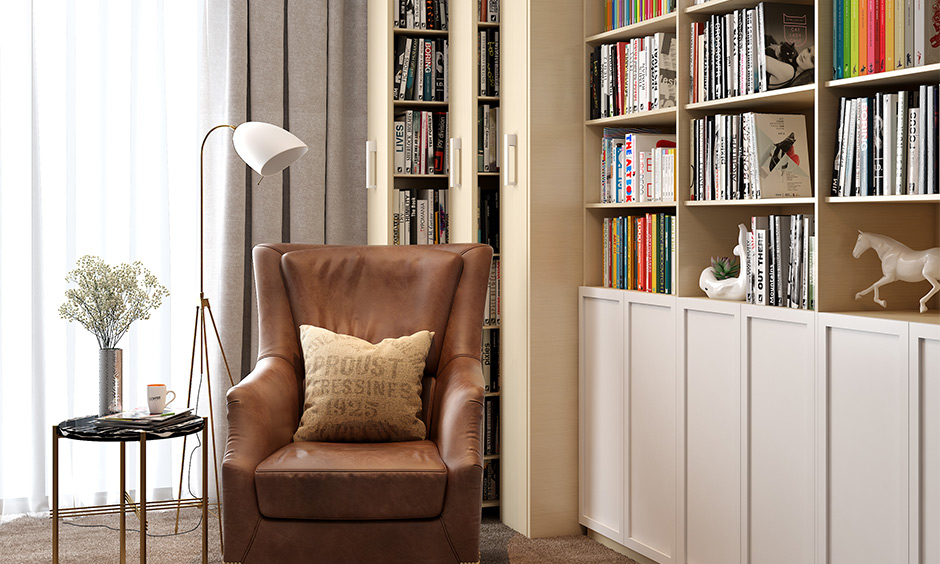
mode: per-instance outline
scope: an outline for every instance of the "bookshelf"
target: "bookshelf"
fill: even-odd
[[[395,37],[403,33],[392,28],[392,3],[369,0],[369,151],[368,203],[370,244],[390,244],[393,240],[393,189],[431,181],[449,190],[450,234],[452,242],[477,241],[484,223],[482,207],[490,195],[499,195],[500,321],[484,326],[484,337],[499,335],[500,388],[485,399],[499,398],[499,454],[485,455],[484,464],[499,463],[499,499],[484,502],[485,507],[498,506],[502,522],[527,535],[536,537],[578,533],[577,508],[577,350],[575,293],[581,277],[581,153],[580,60],[574,56],[581,41],[581,5],[567,0],[500,2],[499,22],[480,23],[475,2],[449,2],[449,96],[446,105],[450,120],[449,175],[394,175],[392,137],[394,115],[402,104],[391,99]],[[499,170],[485,171],[478,167],[478,119],[482,106],[499,107],[499,136],[489,147],[497,150]],[[499,92],[479,92],[479,32],[499,32]]]
[[[447,30],[407,29],[394,26],[394,7],[392,2],[370,1],[369,6],[369,115],[369,140],[375,143],[374,155],[367,152],[367,158],[375,161],[375,177],[366,179],[376,186],[368,190],[369,223],[368,244],[395,244],[394,213],[396,209],[394,198],[398,190],[430,188],[448,193],[448,233],[450,242],[477,242],[480,236],[481,191],[499,191],[499,172],[478,171],[476,146],[478,141],[477,116],[482,104],[499,105],[499,96],[478,96],[478,29],[499,29],[499,23],[480,24],[475,3],[450,1]],[[447,101],[398,100],[393,94],[396,46],[400,37],[448,39]],[[405,110],[446,111],[449,117],[445,172],[441,173],[418,174],[395,171],[394,120]],[[501,329],[494,318],[483,327],[483,343],[499,345],[492,335]],[[500,507],[499,494],[486,496],[492,488],[484,487],[484,507]],[[484,467],[499,468],[499,454],[497,449],[484,457]],[[498,367],[498,350],[487,350],[493,367]],[[499,391],[485,393],[487,403],[499,398]],[[493,382],[498,384],[499,376],[494,375]],[[485,381],[488,391],[492,382]]]
[[[715,100],[690,103],[690,34],[693,23],[760,3],[756,0],[679,1],[676,12],[609,31],[604,30],[602,0],[583,0],[583,76],[589,76],[590,55],[595,46],[663,31],[678,34],[678,107],[583,121],[583,262],[580,295],[580,520],[591,536],[621,552],[663,564],[693,562],[830,562],[877,561],[876,553],[894,561],[937,558],[940,548],[935,540],[905,545],[905,535],[936,529],[940,502],[915,490],[905,490],[903,472],[923,477],[934,471],[940,439],[926,413],[940,402],[934,389],[940,348],[940,298],[932,297],[927,314],[917,313],[917,302],[930,288],[929,284],[895,282],[881,288],[888,308],[875,304],[870,294],[856,302],[855,295],[881,277],[880,263],[872,250],[857,259],[851,255],[859,230],[886,234],[917,250],[940,246],[940,195],[830,197],[840,98],[940,83],[940,65],[935,64],[837,80],[832,80],[832,3],[828,0],[787,2],[815,7],[816,76],[812,84]],[[813,196],[756,200],[691,200],[691,121],[708,116],[743,112],[798,113],[806,117]],[[802,310],[707,299],[698,278],[712,256],[729,254],[737,241],[737,224],[772,214],[814,214],[816,220],[815,309]],[[603,127],[655,127],[678,136],[676,203],[599,204],[601,138]],[[675,214],[677,226],[676,277],[671,296],[603,287],[603,219],[664,209]],[[876,465],[894,489],[875,504],[889,516],[860,527],[850,520],[864,489],[843,468],[863,463],[866,440],[880,452],[903,453]],[[888,389],[886,412],[873,423],[862,414]],[[662,502],[652,511],[643,489],[657,491]],[[584,116],[590,116],[589,82],[584,81]],[[919,487],[940,488],[940,480],[931,474]],[[910,523],[888,509],[909,510]],[[846,544],[846,539],[872,539],[857,543],[870,552]],[[652,370],[659,376],[654,385],[644,379]],[[653,343],[644,342],[650,332],[661,337]],[[645,407],[659,406],[658,418]],[[902,397],[919,398],[917,406]],[[858,389],[865,381],[870,393]]]

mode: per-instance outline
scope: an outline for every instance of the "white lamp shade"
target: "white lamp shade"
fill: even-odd
[[[241,159],[260,175],[265,176],[277,173],[288,167],[308,150],[307,146],[296,136],[282,128],[269,123],[261,122],[245,122],[236,128],[233,135],[233,141],[234,147]]]

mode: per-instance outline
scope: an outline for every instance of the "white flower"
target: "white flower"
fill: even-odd
[[[86,255],[78,259],[75,269],[68,273],[66,281],[78,285],[65,291],[66,301],[59,308],[60,317],[69,321],[77,321],[97,337],[100,349],[114,348],[127,331],[132,323],[139,319],[149,319],[151,312],[160,306],[163,298],[169,295],[167,289],[158,282],[157,278],[138,261],[130,264],[124,263],[113,269],[97,256]]]

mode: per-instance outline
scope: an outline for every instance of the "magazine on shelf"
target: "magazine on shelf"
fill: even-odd
[[[758,7],[759,21],[762,32],[763,47],[759,55],[765,87],[761,91],[811,84],[815,81],[815,60],[814,7],[810,5],[803,5],[763,2]]]
[[[757,173],[760,198],[789,197],[812,197],[812,184],[809,166],[809,155],[805,120],[805,116],[798,114],[754,114],[753,146],[756,150]]]
[[[103,426],[145,428],[159,428],[193,418],[191,407],[178,410],[168,409],[158,414],[150,414],[148,407],[139,407],[131,410],[99,417],[96,421],[96,425]]]

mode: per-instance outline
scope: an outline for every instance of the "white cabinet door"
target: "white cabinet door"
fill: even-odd
[[[919,445],[919,463],[912,464],[919,476],[912,476],[913,498],[920,501],[915,505],[910,537],[913,550],[919,551],[921,558],[913,560],[919,564],[940,564],[940,326],[917,323],[910,323],[910,375],[916,395],[911,403],[914,410],[920,414],[912,416],[913,430],[911,440],[911,449],[916,451]],[[919,527],[912,525],[919,521]]]
[[[626,509],[624,519],[626,526],[624,545],[662,564],[675,562],[677,539],[677,459],[678,455],[677,390],[676,298],[671,296],[625,292],[626,350],[626,371],[625,402],[626,406],[625,497]]]
[[[816,318],[814,312],[748,305],[742,305],[743,357],[745,395],[748,399],[747,453],[746,524],[749,562],[755,564],[812,563],[815,551],[815,374]]]
[[[579,292],[580,314],[579,436],[580,510],[579,523],[621,544],[624,538],[624,398],[624,311],[622,291],[582,287]]]
[[[696,564],[734,564],[742,561],[742,426],[740,304],[687,298],[679,298],[680,386],[684,386],[686,410],[684,426],[685,436],[684,468],[686,473],[684,497],[685,533],[684,562]]]
[[[826,493],[821,501],[827,504],[828,523],[823,522],[827,547],[823,549],[829,564],[874,564],[910,562],[909,523],[909,415],[908,323],[857,316],[820,313],[818,319],[820,393],[825,395],[828,426],[823,428],[820,438],[828,447],[828,460],[821,464],[823,474],[820,482]]]

